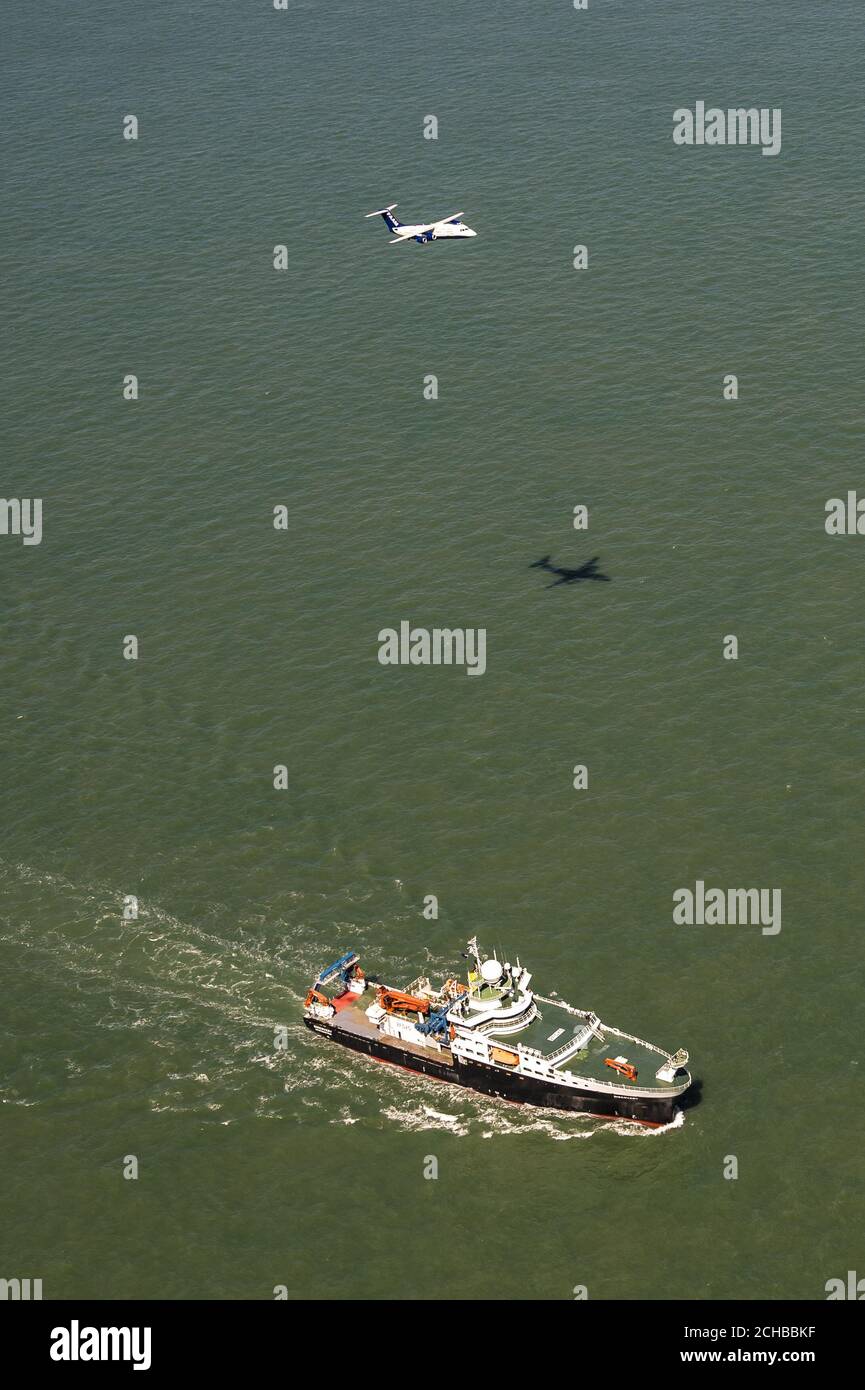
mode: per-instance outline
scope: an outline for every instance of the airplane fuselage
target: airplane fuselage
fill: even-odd
[[[403,224],[392,214],[397,204],[392,204],[385,208],[366,214],[367,218],[381,216],[392,235],[391,245],[413,241],[422,244],[441,239],[458,239],[473,238],[478,234],[463,222],[461,212],[424,224]]]
[[[427,224],[402,224],[398,230],[399,237],[405,239],[413,239],[420,243],[441,239],[474,237],[478,234],[461,222],[453,223],[449,222],[432,227]]]

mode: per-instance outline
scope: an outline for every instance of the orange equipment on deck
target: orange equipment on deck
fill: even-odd
[[[389,1013],[406,1013],[417,1012],[424,1014],[429,1013],[429,1001],[400,991],[382,986],[378,990],[376,997],[377,1003]]]
[[[314,1002],[324,1007],[328,1007],[331,1001],[324,993],[313,986],[309,990],[306,998],[304,1007],[307,1008]]]
[[[637,1069],[631,1064],[624,1062],[619,1062],[611,1058],[604,1058],[605,1065],[614,1069],[631,1081],[637,1080]]]

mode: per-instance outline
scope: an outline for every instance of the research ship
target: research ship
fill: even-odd
[[[402,991],[364,974],[356,952],[348,952],[320,973],[307,993],[303,1017],[308,1028],[360,1053],[510,1101],[581,1112],[605,1119],[618,1118],[656,1126],[670,1122],[692,1083],[686,1050],[673,1053],[603,1023],[596,1014],[535,993],[526,967],[483,955],[474,937],[463,954],[469,962],[466,982],[450,977],[437,989],[423,976]]]

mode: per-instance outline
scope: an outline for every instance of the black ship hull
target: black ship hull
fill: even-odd
[[[669,1123],[684,1100],[683,1096],[642,1098],[553,1085],[541,1079],[508,1072],[500,1068],[454,1058],[448,1053],[425,1055],[418,1049],[401,1045],[398,1041],[356,1034],[326,1020],[305,1017],[307,1028],[362,1054],[495,1097],[513,1102],[582,1113],[604,1119],[623,1119],[656,1126]]]

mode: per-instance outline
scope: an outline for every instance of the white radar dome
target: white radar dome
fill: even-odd
[[[502,966],[498,961],[491,959],[487,959],[481,965],[481,974],[484,981],[487,985],[492,985],[498,982],[502,975]]]

